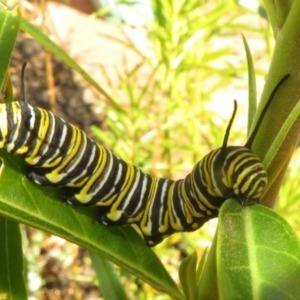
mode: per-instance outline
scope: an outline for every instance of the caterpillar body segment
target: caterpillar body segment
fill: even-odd
[[[227,146],[230,130],[237,108],[236,101],[232,117],[226,131],[223,143],[221,147],[210,152],[197,163],[191,172],[183,179],[175,181],[168,179],[153,177],[116,156],[110,151],[87,137],[85,133],[75,126],[55,116],[49,111],[26,104],[23,96],[21,101],[0,104],[0,148],[4,148],[10,153],[22,156],[30,167],[27,174],[29,179],[40,185],[51,185],[63,188],[63,200],[73,205],[99,206],[98,221],[106,225],[113,225],[136,224],[140,229],[146,242],[150,246],[154,246],[168,236],[176,232],[196,230],[209,220],[218,216],[218,210],[227,198],[236,198],[243,204],[259,202],[267,183],[267,174],[260,160],[251,150],[252,142],[267,110],[264,110],[245,146]],[[269,105],[279,87],[288,77],[287,74],[275,88],[266,106]]]

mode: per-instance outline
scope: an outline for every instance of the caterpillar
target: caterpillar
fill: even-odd
[[[237,103],[234,99],[234,109],[225,133],[222,146],[210,152],[195,165],[191,173],[183,179],[175,181],[168,179],[152,177],[137,167],[126,162],[104,147],[96,143],[77,127],[52,114],[51,112],[38,107],[33,107],[25,102],[24,89],[24,64],[22,70],[21,97],[19,101],[0,104],[0,149],[4,148],[7,152],[23,157],[28,165],[27,178],[40,185],[50,185],[62,188],[62,199],[71,205],[99,206],[98,221],[106,225],[115,225],[136,224],[140,229],[146,243],[150,246],[154,246],[173,233],[184,231],[194,231],[202,226],[207,221],[218,216],[219,208],[226,199],[234,197],[238,199],[243,205],[259,201],[267,184],[267,174],[260,160],[251,150],[252,143],[259,129],[265,114],[276,92],[289,75],[284,76],[276,86],[262,112],[252,133],[244,146],[227,146],[230,131],[237,109]]]

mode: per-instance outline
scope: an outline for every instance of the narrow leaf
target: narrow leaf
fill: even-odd
[[[17,6],[12,10],[8,9],[4,4],[0,2],[0,58],[1,56],[0,63],[0,92],[3,86],[6,74],[10,61],[11,56],[16,40],[19,30],[21,19],[21,15],[19,6]]]
[[[24,267],[21,235],[18,223],[0,216],[0,285],[0,299],[21,299],[27,299],[27,294],[24,275]]]
[[[14,100],[13,89],[10,73],[8,72],[5,85],[5,99],[4,99],[6,103],[13,102]]]
[[[179,276],[183,291],[185,295],[186,299],[192,300],[197,299],[197,293],[196,295],[197,287],[197,278],[196,274],[197,262],[197,254],[198,253],[194,252],[193,253],[184,259],[181,264],[179,270]]]
[[[198,300],[203,300],[201,299],[210,300],[214,300],[219,299],[219,293],[217,283],[216,249],[217,249],[217,231],[214,237],[213,242],[207,255],[207,258],[204,265],[199,284],[198,285]]]
[[[209,247],[206,247],[205,251],[203,253],[200,261],[198,265],[196,274],[197,286],[198,286],[200,282],[201,276],[203,272],[204,267],[207,260],[208,253],[209,249]]]
[[[128,299],[124,290],[117,274],[111,262],[101,257],[92,251],[89,251],[90,257],[91,257],[94,269],[96,272],[99,283],[104,299],[111,300],[126,300]]]
[[[255,71],[251,54],[247,41],[243,34],[242,33],[242,37],[246,54],[247,59],[248,71],[248,86],[249,90],[248,101],[248,126],[247,131],[249,137],[251,127],[253,123],[254,117],[256,112],[257,100],[257,93],[255,75]]]

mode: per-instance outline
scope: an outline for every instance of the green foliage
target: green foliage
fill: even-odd
[[[61,201],[54,200],[60,198],[58,190],[54,188],[49,187],[41,189],[37,186],[24,178],[24,162],[19,158],[7,154],[2,152],[3,162],[1,178],[1,199],[0,214],[6,217],[60,236],[72,242],[80,245],[112,261],[150,284],[158,290],[168,293],[175,299],[181,299],[180,292],[175,284],[151,248],[145,246],[144,242],[132,227],[112,227],[102,226],[94,222],[96,215],[95,209],[88,209],[80,207],[76,207],[70,210],[70,207]],[[16,182],[21,182],[17,186]]]
[[[242,207],[236,200],[232,199],[225,202],[220,210],[218,231],[206,260],[206,265],[201,274],[201,278],[196,274],[197,262],[197,256],[193,253],[183,261],[180,270],[181,283],[187,299],[292,299],[296,299],[300,293],[298,281],[300,273],[300,243],[298,238],[291,227],[283,218],[273,211],[260,205],[253,205]]]
[[[281,30],[277,33],[274,53],[258,110],[260,112],[265,104],[273,88],[285,74],[290,74],[290,78],[277,93],[273,103],[270,108],[257,137],[254,142],[253,149],[262,159],[266,157],[267,153],[273,158],[267,169],[268,175],[273,181],[268,186],[268,190],[261,202],[268,207],[275,208],[277,201],[278,195],[288,162],[292,154],[298,143],[299,138],[300,126],[299,118],[296,117],[299,112],[297,104],[300,97],[298,90],[299,83],[298,74],[300,66],[300,59],[298,52],[300,46],[299,43],[300,22],[298,17],[300,12],[300,2],[294,1],[290,11],[287,15],[284,25]],[[294,118],[295,122],[285,135],[284,140],[280,146],[276,145],[272,150],[272,154],[268,153],[278,134],[284,125],[288,116]],[[277,2],[273,4],[277,11],[281,7]]]
[[[221,208],[219,217],[222,225],[219,228],[217,244],[217,256],[218,282],[221,299],[231,299],[236,296],[239,299],[296,299],[300,293],[300,286],[297,284],[300,273],[300,245],[299,240],[289,224],[275,212],[261,205],[253,205],[246,207],[241,207],[236,201],[228,200]]]
[[[113,300],[122,299],[126,300],[128,299],[123,289],[118,276],[111,262],[92,252],[90,252],[90,256],[93,262],[93,266],[97,274],[97,278],[98,278],[102,293],[103,293],[104,299],[109,299]]]
[[[197,254],[198,253],[195,252],[183,260],[180,266],[179,272],[179,276],[184,294],[186,298],[191,300],[196,299],[195,296],[197,293],[197,284],[199,279],[197,276],[196,264],[197,262]]]
[[[0,297],[4,299],[27,299],[27,294],[24,275],[23,255],[20,230],[18,225],[15,221],[9,220],[2,216],[0,216],[0,253],[1,257],[0,268]],[[7,71],[10,62],[10,58],[17,36],[19,29],[21,17],[20,11],[17,7],[16,9],[7,11],[5,7],[0,2],[0,47],[1,51],[0,70],[0,91],[4,84]],[[9,101],[12,97],[12,88],[10,83],[10,77],[8,77],[6,88],[6,100]]]
[[[126,60],[121,70],[117,69],[120,84],[116,86],[103,69],[103,74],[106,75],[107,84],[110,88],[109,94],[119,101],[118,105],[123,106],[124,110],[116,110],[110,106],[104,108],[107,113],[106,120],[108,131],[104,132],[97,128],[93,128],[100,141],[111,148],[115,153],[156,176],[161,176],[177,178],[179,171],[186,173],[190,171],[196,161],[210,150],[221,145],[224,125],[209,124],[209,130],[213,127],[216,132],[216,137],[206,133],[200,126],[199,119],[204,123],[211,123],[211,118],[217,116],[205,104],[214,92],[228,84],[232,77],[236,77],[244,66],[240,68],[229,66],[225,68],[221,66],[223,57],[232,53],[232,49],[227,45],[212,50],[211,44],[218,43],[217,39],[225,35],[222,31],[224,27],[232,27],[236,21],[246,11],[230,1],[210,7],[203,2],[200,6],[198,1],[180,1],[175,3],[167,1],[155,1],[153,5],[155,18],[149,26],[148,35],[152,51],[138,48],[132,43],[128,42],[128,47],[140,54],[141,62],[132,70],[128,70]],[[226,17],[228,11],[232,12]]]
[[[250,51],[249,46],[243,34],[242,36],[244,45],[247,59],[248,71],[248,87],[249,91],[248,108],[248,126],[247,131],[249,137],[251,127],[256,113],[257,101],[257,93],[256,84],[255,71],[252,59],[252,56]]]
[[[17,222],[7,219],[4,217],[0,216],[0,234],[1,238],[0,245],[0,253],[1,257],[0,264],[0,297],[3,299],[27,299],[27,294],[24,275],[24,264],[23,259],[22,244],[19,226]]]
[[[12,13],[0,4],[0,47],[1,51],[0,82],[2,86],[19,26],[80,74],[108,100],[102,106],[107,113],[105,122],[106,130],[94,128],[97,137],[118,155],[156,176],[178,177],[177,172],[188,173],[196,162],[208,151],[221,145],[224,125],[215,125],[212,119],[217,117],[206,105],[212,95],[246,70],[246,64],[236,67],[230,63],[224,64],[221,59],[233,52],[230,45],[212,49],[211,45],[221,37],[227,38],[229,30],[238,29],[244,32],[259,32],[258,28],[239,24],[238,19],[248,12],[233,1],[153,1],[154,20],[147,28],[152,51],[137,47],[128,40],[127,46],[139,54],[141,61],[132,71],[126,63],[115,71],[119,74],[119,85],[114,85],[103,68],[103,73],[110,87],[109,92],[103,89],[57,45],[26,20],[20,18],[19,13]],[[18,279],[20,298],[27,298],[22,273],[20,234],[17,225],[11,219],[55,234],[89,249],[104,294],[107,299],[125,299],[124,292],[108,259],[148,283],[157,290],[175,299],[231,299],[238,294],[241,299],[288,299],[300,293],[298,289],[300,250],[298,239],[283,219],[270,210],[258,205],[242,207],[235,201],[228,201],[221,207],[218,230],[210,250],[203,255],[199,265],[196,251],[188,257],[180,265],[179,274],[182,290],[175,283],[153,251],[147,247],[134,229],[130,227],[106,227],[90,221],[95,219],[95,210],[91,208],[72,208],[61,202],[57,189],[37,186],[24,178],[24,161],[1,151],[2,167],[0,179],[1,189],[0,199],[1,233],[0,248],[4,251],[3,256],[12,264],[0,269],[0,277],[4,279],[5,273],[14,280]],[[277,41],[273,58],[260,105],[256,113],[256,90],[254,68],[257,74],[263,73],[257,66],[253,67],[253,61],[245,38],[243,38],[248,63],[249,93],[250,110],[248,128],[254,125],[274,86],[288,72],[291,76],[278,93],[255,141],[254,150],[265,163],[271,183],[264,203],[273,208],[278,193],[286,166],[299,139],[299,95],[297,91],[299,67],[299,23],[300,4],[297,0],[284,7],[282,1],[264,1]],[[292,202],[292,208],[299,208],[299,188],[296,182],[297,175],[288,173],[294,181],[286,180],[288,187],[282,191]],[[198,248],[196,232],[187,234],[196,238],[185,239],[189,250]],[[0,288],[0,296],[7,291],[11,296],[16,290],[1,280],[6,286]],[[287,216],[289,201],[280,207],[282,214]],[[269,43],[268,29],[260,34]],[[199,119],[207,126],[200,128]]]
[[[277,34],[283,26],[287,18],[292,6],[293,1],[291,0],[283,0],[285,1],[279,0],[277,1],[263,0],[263,2],[268,13],[269,20],[273,30],[275,38],[277,37]]]
[[[5,7],[0,3],[0,41],[1,49],[0,72],[0,91],[2,88],[7,71],[10,61],[10,57],[13,50],[19,29],[21,20],[21,13],[19,8],[13,9],[15,10],[6,11]]]
[[[222,225],[219,229],[218,235],[217,256],[217,263],[219,270],[218,284],[224,299],[231,299],[237,294],[243,299],[266,299],[271,297],[273,299],[296,299],[300,293],[300,286],[297,284],[300,273],[300,244],[298,238],[288,223],[275,212],[261,205],[252,205],[248,207],[241,207],[236,201],[229,200],[222,206],[219,217]]]

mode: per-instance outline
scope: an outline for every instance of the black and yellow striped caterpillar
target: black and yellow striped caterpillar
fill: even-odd
[[[267,175],[262,164],[259,159],[251,150],[252,143],[257,133],[264,116],[277,90],[289,75],[282,78],[273,91],[250,137],[244,146],[227,146],[230,130],[238,106],[234,100],[234,110],[225,134],[222,147],[212,151],[196,164],[191,173],[187,175],[185,179],[175,181],[167,179],[152,177],[133,165],[127,163],[87,137],[85,133],[76,127],[55,116],[49,111],[29,105],[24,101],[24,65],[22,72],[22,96],[20,101],[0,104],[0,148],[4,148],[10,153],[22,156],[30,166],[27,177],[36,183],[42,185],[53,185],[63,188],[63,199],[70,204],[93,206],[100,206],[98,219],[100,223],[107,225],[137,224],[149,246],[154,246],[173,233],[183,231],[193,231],[199,228],[207,221],[218,216],[218,210],[225,200],[232,197],[237,198],[243,204],[259,202],[267,182]]]

